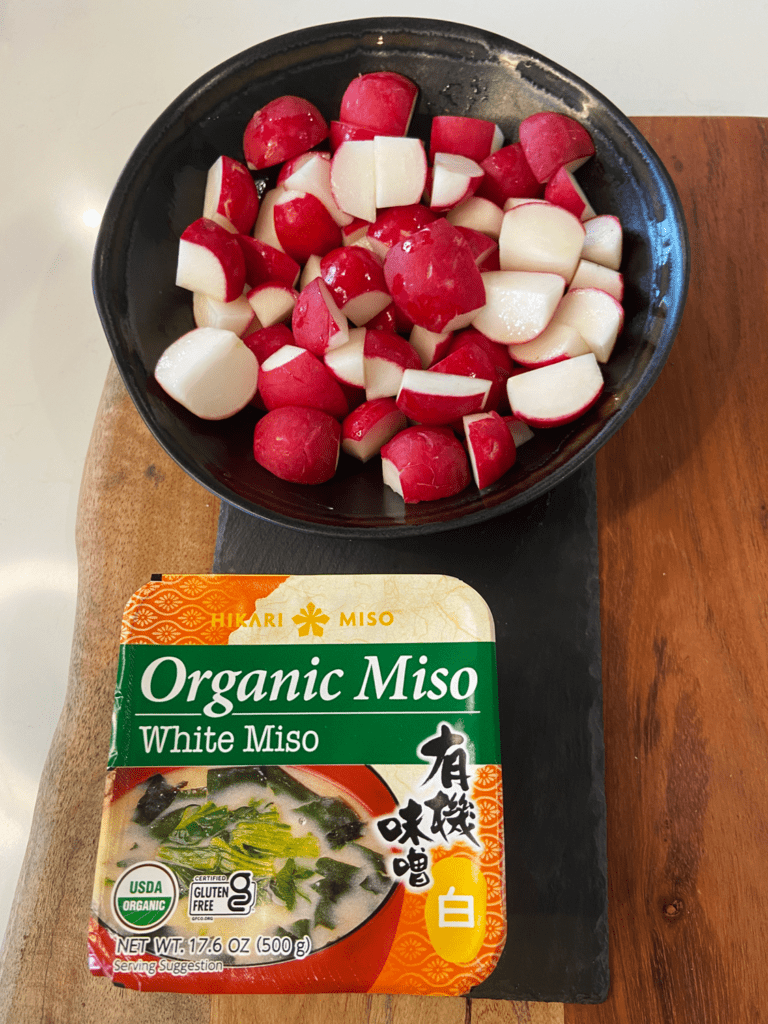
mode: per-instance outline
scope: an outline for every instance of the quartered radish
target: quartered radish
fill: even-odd
[[[259,367],[255,356],[234,332],[211,327],[200,327],[186,333],[165,349],[155,368],[155,378],[166,393],[199,418],[210,420],[220,420],[234,415],[246,406],[255,395],[259,378]]]
[[[381,448],[383,482],[403,498],[406,503],[415,503],[449,497],[462,491],[470,483],[470,472],[465,449],[450,429],[437,427],[412,426],[398,433]]]

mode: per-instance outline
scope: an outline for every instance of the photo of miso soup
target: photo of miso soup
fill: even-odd
[[[299,954],[303,957],[337,942],[375,915],[396,887],[385,866],[386,851],[377,840],[369,821],[395,806],[395,799],[382,779],[367,766],[347,766],[343,769],[323,766],[285,767],[271,766],[197,767],[147,770],[138,784],[125,783],[131,770],[122,768],[122,783],[114,783],[100,845],[95,896],[97,917],[117,936],[131,932],[119,918],[110,896],[118,879],[132,866],[155,862],[171,870],[178,885],[178,903],[157,934],[181,937],[169,948],[185,959],[212,955],[235,966],[275,963]],[[226,916],[214,898],[230,881],[247,913]],[[250,892],[243,890],[242,878],[250,880]]]

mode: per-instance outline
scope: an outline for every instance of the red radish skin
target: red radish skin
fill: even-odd
[[[391,248],[439,218],[438,213],[419,203],[384,209],[378,213],[374,222],[368,226],[367,234],[372,250],[383,259]]]
[[[245,260],[241,249],[234,235],[219,224],[207,218],[199,218],[187,227],[180,238],[177,266],[176,285],[194,292],[200,292],[220,302],[230,302],[242,296],[245,283]]]
[[[293,334],[285,324],[277,324],[270,327],[259,327],[243,336],[243,341],[256,357],[260,367],[268,357],[286,345],[294,345]]]
[[[519,139],[529,166],[538,183],[545,183],[563,166],[573,172],[594,154],[595,149],[589,132],[576,120],[558,112],[544,111],[528,116],[519,125]]]
[[[409,419],[419,424],[431,426],[445,426],[453,423],[466,415],[483,410],[492,383],[487,380],[425,370],[408,369],[404,371],[400,389],[397,396],[397,405]]]
[[[366,401],[351,411],[342,424],[342,450],[364,463],[379,453],[382,446],[399,432],[407,427],[407,420],[403,413],[398,410],[394,398],[382,396],[382,398]]]
[[[376,134],[375,131],[345,122],[337,120],[332,120],[329,126],[329,142],[332,153],[345,141],[372,141]]]
[[[258,421],[254,430],[253,449],[255,461],[280,479],[300,484],[313,485],[321,484],[331,479],[336,471],[340,449],[341,427],[338,421],[328,414],[313,408],[287,406],[270,411]]]
[[[403,136],[407,133],[419,88],[406,77],[392,71],[383,71],[360,75],[349,83],[341,99],[339,120],[346,123],[368,129],[379,135]]]
[[[339,347],[349,341],[349,330],[347,320],[339,310],[330,292],[321,278],[314,278],[300,293],[294,309],[291,326],[296,343],[321,357],[331,348]]]
[[[509,428],[500,415],[496,411],[491,411],[464,417],[464,434],[473,475],[478,488],[482,490],[490,486],[503,476],[516,462],[516,446]]]
[[[259,196],[253,179],[247,168],[238,161],[223,154],[217,159],[208,172],[203,208],[203,216],[215,220],[230,231],[247,234],[253,228],[259,207]]]
[[[390,249],[384,261],[384,273],[388,288],[397,307],[414,323],[435,333],[461,329],[469,325],[473,317],[485,304],[485,292],[482,276],[476,265],[469,245],[456,228],[441,217]]]
[[[383,478],[385,483],[403,498],[406,504],[437,500],[458,494],[468,486],[471,478],[466,451],[450,429],[437,427],[413,426],[400,432],[381,448]]]
[[[286,253],[260,240],[247,235],[236,235],[235,237],[243,253],[245,264],[245,275],[247,284],[253,287],[269,282],[280,283],[294,288],[301,272],[300,264]]]
[[[365,326],[370,329],[379,329],[391,331],[397,333],[398,331],[398,321],[394,304],[391,302],[376,316],[369,320]]]
[[[463,156],[479,163],[501,148],[503,137],[499,128],[494,122],[466,116],[438,115],[432,118],[430,137],[429,158],[432,163],[436,153],[449,153]]]
[[[500,381],[497,376],[495,367],[489,356],[477,342],[470,341],[457,348],[431,367],[434,372],[451,374],[476,378],[489,381],[491,385],[483,410],[494,410],[498,408],[502,398],[505,382]]]
[[[398,334],[377,329],[365,331],[363,350],[363,361],[366,398],[370,400],[397,395],[402,381],[403,373],[408,369],[421,369],[421,361],[418,354],[409,343]]]
[[[370,251],[358,246],[342,246],[324,255],[320,262],[321,275],[341,312],[357,326],[362,326],[385,309],[392,301],[386,286],[381,260]]]
[[[314,254],[321,256],[341,245],[342,238],[340,228],[324,204],[314,195],[286,189],[275,203],[273,212],[275,232],[284,251],[302,265]]]
[[[339,384],[330,371],[317,356],[305,349],[294,346],[284,346],[264,361],[259,371],[259,392],[266,408],[270,410],[286,406],[303,406],[322,410],[340,421],[349,412],[347,400]]]
[[[275,99],[254,113],[245,129],[243,140],[243,149],[247,165],[256,170],[272,167],[315,147],[328,136],[328,125],[317,107],[304,98],[288,95]]]
[[[288,190],[293,190],[312,194],[323,204],[337,225],[341,228],[348,226],[353,219],[350,215],[341,211],[333,197],[330,180],[331,165],[330,154],[321,152],[312,152],[304,155],[307,159],[297,158],[295,168],[283,178],[277,180]]]
[[[526,160],[522,147],[519,143],[514,143],[502,148],[481,162],[484,176],[475,194],[491,201],[501,208],[510,197],[539,197],[543,188],[534,175]]]
[[[595,212],[573,174],[564,167],[560,167],[545,186],[544,199],[567,210],[583,221],[590,219],[595,216]]]

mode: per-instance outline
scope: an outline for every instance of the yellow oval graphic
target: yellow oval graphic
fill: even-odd
[[[482,945],[486,930],[486,911],[487,889],[486,881],[478,863],[465,856],[450,856],[439,861],[433,865],[432,872],[434,883],[427,896],[425,907],[426,926],[430,940],[437,954],[449,962],[460,964],[469,963],[475,959]]]

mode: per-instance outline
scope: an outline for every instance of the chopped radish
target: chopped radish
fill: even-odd
[[[347,319],[339,310],[330,292],[321,278],[314,278],[300,293],[292,316],[292,328],[297,344],[322,357],[331,348],[339,347],[348,341],[349,331]]]
[[[340,447],[341,426],[338,421],[326,413],[314,408],[286,406],[269,412],[259,420],[254,430],[253,449],[255,461],[281,479],[291,482],[311,485],[324,483],[334,475],[338,462]]]
[[[329,142],[332,153],[345,141],[368,141],[373,139],[377,133],[370,129],[337,120],[331,120],[329,127]]]
[[[373,251],[383,260],[390,248],[398,244],[417,231],[438,219],[440,215],[419,203],[408,204],[408,205],[392,207],[378,212],[375,221],[367,227],[367,236]]]
[[[267,358],[279,349],[286,345],[294,345],[293,334],[285,324],[276,324],[270,327],[258,327],[243,336],[243,340],[247,347],[254,353],[260,366],[265,362]]]
[[[510,377],[507,383],[509,402],[513,414],[532,426],[551,427],[571,422],[590,408],[601,394],[604,384],[602,374],[594,354],[590,353],[543,366]]]
[[[274,207],[284,190],[282,185],[269,190],[263,195],[252,233],[254,238],[282,252],[284,251],[275,230],[274,215]]]
[[[477,195],[487,199],[502,207],[509,197],[535,197],[541,195],[541,186],[529,167],[520,143],[513,143],[502,148],[482,161],[481,166],[484,172],[484,177],[477,190]]]
[[[365,377],[364,372],[364,344],[366,332],[366,328],[354,327],[349,332],[349,340],[343,345],[328,350],[323,357],[324,362],[339,382],[348,387],[360,389],[364,398]]]
[[[252,169],[261,169],[274,166],[313,148],[328,136],[328,127],[321,113],[312,103],[300,97],[287,95],[275,99],[253,114],[245,129],[243,140],[243,148],[247,165]]]
[[[231,231],[246,234],[253,228],[259,206],[258,193],[253,179],[247,168],[237,160],[227,156],[220,156],[211,167],[208,172],[203,205],[203,217],[211,219]]]
[[[595,288],[585,288],[571,290],[564,296],[553,317],[554,322],[568,324],[578,331],[599,362],[605,363],[609,359],[617,338],[623,326],[624,316],[622,306],[612,295]]]
[[[623,275],[618,271],[582,258],[579,263],[569,286],[569,290],[580,288],[598,288],[609,293],[619,302],[623,302],[624,288]]]
[[[458,375],[487,381],[491,384],[487,397],[482,409],[486,410],[497,409],[502,396],[503,383],[497,376],[494,365],[489,356],[480,344],[473,341],[469,341],[455,349],[431,367],[433,372]]]
[[[466,116],[438,115],[432,118],[430,140],[430,161],[434,162],[435,153],[448,153],[461,155],[479,163],[503,146],[503,135],[499,127],[494,122]]]
[[[339,119],[349,124],[369,129],[379,135],[404,136],[408,130],[418,94],[418,87],[405,76],[389,71],[359,75],[350,82],[341,98]]]
[[[407,418],[397,407],[394,398],[384,397],[364,402],[349,413],[342,423],[342,449],[364,463],[378,453],[383,445],[399,432],[407,427]]]
[[[498,245],[496,241],[480,231],[467,227],[454,225],[466,240],[469,245],[476,263],[479,267],[484,266],[489,257],[498,251]]]
[[[619,270],[621,264],[623,241],[623,233],[621,224],[617,217],[607,214],[596,216],[585,223],[585,238],[582,253],[583,258],[615,270]]]
[[[230,417],[245,407],[255,395],[259,378],[259,367],[255,356],[234,332],[210,327],[200,327],[187,332],[165,349],[155,368],[155,378],[166,393],[199,418],[210,420],[218,420]]]
[[[470,228],[481,232],[498,241],[503,219],[503,210],[491,200],[474,195],[466,199],[447,213],[445,218],[456,226]]]
[[[476,314],[472,322],[474,327],[493,341],[509,344],[515,344],[530,341],[542,332],[550,321],[563,294],[566,282],[564,278],[556,274],[501,270],[484,273],[483,278],[486,295],[486,303]]]
[[[349,224],[342,228],[342,244],[348,246],[360,244],[366,238],[368,229],[371,225],[368,221],[358,218],[354,218]],[[364,247],[371,248],[366,242]]]
[[[538,337],[526,343],[510,346],[511,355],[518,364],[530,368],[588,353],[590,349],[576,328],[564,323],[559,323],[553,320]]]
[[[572,278],[581,255],[585,234],[585,230],[578,218],[563,208],[547,203],[519,205],[509,210],[504,214],[499,241],[500,269],[560,274],[567,282]]]
[[[534,433],[527,424],[515,416],[512,415],[502,416],[509,430],[517,450],[523,444],[530,440],[534,437]]]
[[[277,198],[273,210],[275,232],[282,248],[301,265],[312,255],[316,254],[321,256],[333,249],[341,246],[341,231],[333,217],[324,204],[314,194],[284,189],[282,195]]]
[[[450,153],[436,153],[433,162],[430,195],[430,208],[440,211],[447,211],[474,195],[484,175],[483,170],[477,162],[464,156]]]
[[[408,503],[445,498],[461,492],[470,483],[470,473],[466,451],[450,429],[437,427],[412,426],[403,430],[381,447],[383,481]]]
[[[420,357],[422,368],[427,369],[447,355],[453,336],[453,332],[432,332],[415,324],[410,333],[409,340],[411,345]]]
[[[321,276],[342,313],[357,326],[362,326],[385,309],[392,301],[386,286],[381,260],[370,251],[358,246],[348,246],[335,249],[323,256],[320,262]]]
[[[262,327],[269,327],[283,322],[292,316],[299,293],[294,289],[280,283],[264,283],[249,291],[247,296],[247,300]]]
[[[258,389],[265,406],[270,409],[294,405],[320,409],[340,420],[348,413],[347,400],[339,384],[330,371],[317,356],[305,349],[292,345],[285,345],[266,359],[260,368]]]
[[[370,329],[377,329],[388,330],[397,333],[401,328],[398,319],[397,310],[392,301],[383,310],[364,325]]]
[[[418,202],[424,191],[427,178],[427,161],[423,143],[418,138],[378,135],[373,139],[375,203],[376,209],[408,205]]]
[[[560,167],[551,178],[545,187],[544,198],[548,201],[568,210],[583,222],[595,216],[595,212],[573,174],[564,167]]]
[[[478,488],[482,490],[494,483],[512,467],[516,460],[516,446],[508,426],[497,412],[491,411],[465,416],[463,420],[465,438],[473,475]]]
[[[421,424],[435,426],[448,425],[471,413],[481,411],[487,399],[491,385],[491,381],[445,373],[436,373],[431,370],[405,369],[397,398],[397,405],[409,419]]]
[[[180,237],[177,265],[176,285],[194,292],[200,292],[220,302],[231,302],[241,296],[245,283],[245,262],[242,251],[234,235],[219,224],[206,218],[199,218],[187,227]]]
[[[331,165],[331,188],[334,199],[341,210],[355,218],[371,222],[376,219],[376,196],[374,150],[374,140],[349,140],[340,144],[333,154]]]
[[[212,327],[229,330],[241,337],[253,320],[254,313],[244,294],[232,301],[223,303],[201,293],[193,293],[193,317],[197,327]]]
[[[316,254],[312,254],[303,267],[299,281],[299,291],[303,291],[305,287],[315,279],[322,277],[321,268],[321,257]]]
[[[246,282],[252,287],[269,282],[279,283],[292,287],[296,286],[301,269],[300,265],[285,252],[256,238],[245,235],[237,235],[236,238],[244,255]]]
[[[366,399],[371,400],[383,397],[391,397],[398,394],[405,369],[421,369],[420,357],[410,344],[398,334],[382,330],[365,330],[363,357]]]
[[[529,166],[539,183],[546,183],[560,167],[565,166],[567,170],[574,171],[596,152],[589,132],[576,120],[558,112],[542,111],[531,115],[523,120],[519,127],[519,139]]]
[[[288,174],[284,178],[278,177],[278,181],[287,189],[310,193],[322,202],[338,226],[342,228],[348,226],[354,218],[340,209],[332,194],[330,178],[331,168],[329,153],[312,152],[304,155],[304,159]]]
[[[384,268],[385,279],[394,302],[412,322],[436,333],[460,329],[469,325],[473,317],[486,303],[482,276],[476,265],[470,248],[458,230],[441,218],[421,229],[390,249],[385,257]]]

